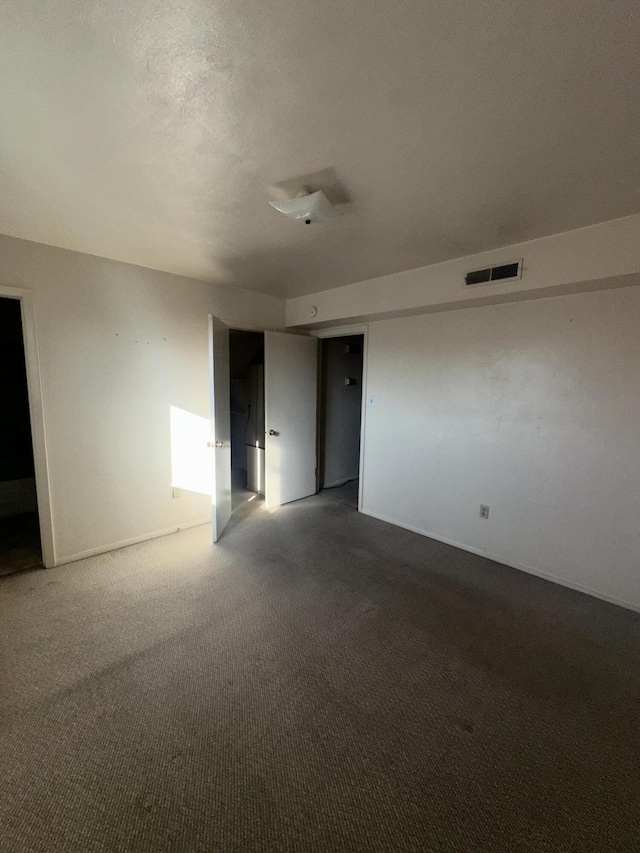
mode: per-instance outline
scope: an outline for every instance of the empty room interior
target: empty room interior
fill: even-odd
[[[424,851],[428,853],[629,853],[640,849],[640,8],[629,1],[510,3],[274,0],[128,2],[4,0],[0,33],[0,377],[0,852],[32,853],[297,851]]]

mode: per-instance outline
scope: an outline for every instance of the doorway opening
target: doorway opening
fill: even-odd
[[[43,566],[36,492],[33,449],[21,307],[20,299],[0,298],[0,378],[3,404],[0,414],[0,575]]]
[[[229,334],[230,404],[232,510],[234,512],[250,503],[254,509],[264,497],[265,472],[265,418],[264,395],[264,333],[230,329]]]
[[[364,336],[360,334],[340,337],[330,337],[321,339],[320,381],[319,454],[319,491],[321,495],[358,508],[361,427],[362,411],[362,391]]]
[[[211,440],[206,445],[214,450],[211,457],[213,470],[212,519],[213,542],[219,541],[232,514],[234,497],[237,510],[249,504],[252,510],[258,504],[270,510],[317,493],[317,414],[318,342],[316,337],[272,331],[252,332],[231,329],[219,318],[209,314],[209,359],[211,418]],[[232,489],[232,451],[236,486]],[[256,498],[264,493],[264,504]],[[232,441],[232,416],[235,436]]]

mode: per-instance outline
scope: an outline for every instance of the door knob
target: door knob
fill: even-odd
[[[207,441],[207,447],[223,448],[224,444],[222,441],[217,441],[213,442],[209,441],[208,443]]]
[[[269,430],[269,435],[274,436],[278,436],[279,434],[280,433],[272,429]]]

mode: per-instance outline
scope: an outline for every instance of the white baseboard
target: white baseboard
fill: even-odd
[[[511,561],[508,561],[501,557],[458,541],[450,539],[382,515],[360,508],[361,513],[376,519],[410,531],[476,555],[481,556],[493,561],[544,579],[563,586],[635,612],[640,612],[640,604],[633,603],[610,596],[569,581],[538,569]]]
[[[180,526],[173,527],[145,534],[125,540],[98,547],[74,554],[57,558],[54,565],[59,566],[123,548],[146,541],[168,535],[198,526],[211,523],[211,517],[206,519],[187,523]]]

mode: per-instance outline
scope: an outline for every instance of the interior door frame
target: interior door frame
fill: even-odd
[[[275,326],[254,325],[245,321],[238,321],[232,318],[215,315],[218,319],[228,327],[230,331],[242,331],[258,333],[264,335],[268,331],[287,331],[279,327]],[[209,343],[210,375],[209,380],[210,408],[213,415],[213,406],[214,384],[213,376],[211,370],[211,363],[212,341],[210,338]],[[212,416],[211,433],[213,436],[214,430],[213,417]],[[209,311],[209,318],[215,316]],[[266,442],[265,444],[265,460],[266,458]],[[209,331],[211,328],[211,324],[209,320]],[[263,434],[263,441],[266,439]]]
[[[0,285],[0,297],[19,300],[21,305],[23,339],[26,367],[32,442],[33,449],[38,513],[43,564],[47,569],[56,566],[55,546],[45,423],[36,318],[34,293],[29,289]]]
[[[363,498],[366,421],[368,346],[368,335],[369,325],[358,325],[311,330],[310,334],[320,339],[343,337],[354,335],[363,335],[363,343],[362,386],[361,409],[360,440],[359,475],[358,500],[358,512],[362,511]],[[319,424],[318,422],[317,437],[317,458],[319,462],[320,446],[319,448],[320,434]],[[317,465],[317,491],[319,488],[320,464]],[[319,372],[321,368],[321,353],[319,349]],[[318,406],[318,417],[320,418],[320,406]],[[321,383],[319,381],[318,386],[320,394]]]

